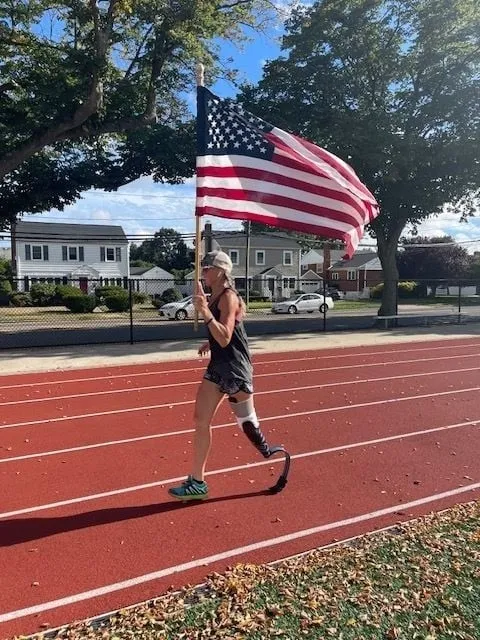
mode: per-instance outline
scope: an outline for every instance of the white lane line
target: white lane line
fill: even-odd
[[[182,481],[185,479],[185,475],[179,477],[163,479],[155,482],[132,486],[109,491],[36,506],[8,512],[0,513],[0,520],[26,514],[90,501],[124,494],[141,490],[153,488]],[[476,426],[480,421],[470,421],[436,428],[406,433],[354,443],[291,455],[291,460],[305,458],[357,448],[375,445],[417,436],[428,435],[435,432],[446,431],[467,426]],[[248,463],[210,471],[204,475],[210,476],[234,472],[283,462],[283,458],[276,458],[252,463]],[[221,428],[232,425],[219,425],[213,428]]]
[[[47,424],[87,418],[128,413],[182,405],[193,404],[194,400],[175,403],[143,406],[131,408],[71,416],[65,416],[43,420],[13,423],[0,426],[0,429],[4,429],[21,426],[29,426],[39,424]],[[480,386],[476,387],[463,389],[454,389],[442,392],[386,399],[364,403],[351,404],[334,407],[328,407],[304,412],[290,413],[291,417],[334,411],[378,405],[409,400],[415,400],[454,394],[455,393],[464,393],[480,390]],[[259,392],[257,395],[261,393],[273,393],[271,392]],[[268,420],[272,418],[264,418],[261,420]],[[294,388],[290,390],[299,390],[299,388]],[[315,384],[313,388],[318,388]]]
[[[81,414],[69,416],[63,416],[59,418],[47,418],[42,420],[12,423],[0,425],[0,430],[5,429],[24,426],[32,426],[38,424],[47,424],[65,421],[106,415],[110,415],[147,410],[163,408],[167,407],[171,409],[178,406],[182,406],[195,403],[195,400],[186,400],[155,405],[139,406],[102,412],[98,412],[87,414]],[[375,378],[332,383],[318,384],[301,387],[293,387],[255,392],[255,396],[301,391],[362,383],[366,383],[388,381],[413,377],[440,375],[453,372],[472,371],[477,371],[477,367],[472,368],[437,372],[430,372],[380,378]],[[437,392],[423,396],[410,396],[409,399],[414,398],[430,397],[432,395],[441,395],[455,392],[450,390],[446,392]],[[479,387],[475,387],[472,389],[461,389],[455,390],[460,393],[466,391],[475,390]],[[402,399],[402,398],[395,399],[383,400],[378,402],[389,402]],[[364,406],[362,405],[348,405],[351,406]]]
[[[188,386],[197,386],[201,383],[199,379],[194,381],[138,387],[131,387],[74,394],[59,396],[52,396],[0,402],[0,406],[19,405],[32,403],[51,402],[60,400],[99,396],[110,395],[122,393],[130,393]],[[429,375],[439,375],[460,372],[477,371],[479,366],[467,368],[427,372],[423,372],[379,378],[357,379],[350,381],[339,381],[332,383],[318,385],[318,389],[325,386],[337,386],[365,382],[369,382],[390,380]],[[314,373],[350,368],[370,366],[378,366],[386,363],[380,363],[373,365],[354,365],[345,367],[319,368],[304,370],[293,370],[263,374],[256,374],[255,378],[292,375],[304,373]],[[394,364],[396,365],[406,363],[419,362],[417,361],[401,361]],[[461,356],[451,356],[445,359],[457,358]],[[301,389],[314,388],[312,387],[298,387]],[[423,363],[432,359],[426,359],[422,361]]]
[[[396,512],[412,509],[480,489],[480,483],[474,483],[466,486],[423,497],[406,503],[402,503],[367,513],[305,529],[296,531],[285,535],[259,541],[245,546],[229,549],[219,553],[199,558],[195,560],[172,566],[132,578],[36,605],[0,614],[0,623],[6,622],[20,618],[41,613],[50,610],[70,605],[130,588],[169,576],[214,563],[294,541],[331,530],[338,529],[373,520]]]
[[[96,376],[80,378],[62,379],[10,385],[0,385],[0,389],[16,389],[50,385],[64,385],[70,383],[74,383],[116,379],[121,378],[134,378],[142,376],[163,375],[204,370],[204,366],[165,370],[160,370],[144,372],[120,374],[114,374],[106,376]],[[376,355],[402,354],[429,351],[449,350],[465,348],[478,347],[479,342],[460,345],[453,345],[395,350],[374,351],[359,353],[341,353],[342,360],[348,357],[360,357]],[[256,361],[254,353],[254,368],[264,365],[330,359],[338,359],[340,355],[323,355],[307,357]],[[347,365],[343,367],[333,367],[330,369],[337,369],[362,366],[392,365],[404,362],[420,362],[417,359],[402,361],[390,361],[379,363],[364,363],[356,365]],[[480,353],[450,356],[448,357],[477,357]],[[423,359],[421,361],[449,358],[440,356],[439,358]],[[113,368],[121,368],[129,365],[119,365]],[[24,376],[29,374],[10,374]],[[159,363],[149,363],[153,366]],[[191,359],[192,363],[198,361]]]
[[[129,443],[158,438],[175,436],[194,432],[194,429],[185,429],[183,430],[173,431],[150,435],[103,442],[88,445],[36,453],[14,457],[1,458],[0,463],[36,458],[90,449]],[[300,391],[335,386],[338,384],[349,384],[392,380],[398,377],[388,377],[386,378],[370,379],[351,381],[344,383],[329,383],[322,385],[315,385],[259,392],[255,395],[265,395],[271,393],[283,393],[293,391]],[[438,375],[442,373],[447,373],[476,370],[477,368],[456,370],[441,372],[434,372],[419,374],[410,374],[406,376],[399,376],[401,379],[411,377],[416,377],[422,375]],[[280,419],[289,417],[293,414],[284,414],[270,418],[262,418],[262,420]],[[330,410],[334,411],[343,408],[348,408],[352,405],[343,405],[340,407],[335,407]],[[0,426],[0,429],[19,426],[18,424],[6,425]],[[230,426],[236,423],[228,423],[220,426]],[[22,425],[31,423],[19,423]],[[167,405],[170,407],[174,405]]]

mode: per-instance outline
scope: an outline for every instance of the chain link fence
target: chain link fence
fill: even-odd
[[[0,348],[130,342],[191,338],[197,335],[193,330],[194,310],[192,300],[193,280],[181,281],[127,278],[115,278],[96,280],[85,278],[71,280],[63,278],[15,279],[2,278],[0,282]],[[381,327],[424,325],[442,322],[463,322],[480,320],[480,280],[411,280],[392,283],[395,294],[394,312],[387,315],[379,314],[384,283],[377,277],[369,287],[368,274],[349,273],[347,277],[328,280],[270,276],[261,281],[249,281],[246,288],[244,278],[235,279],[237,288],[246,301],[248,312],[245,320],[249,334],[354,330]],[[199,334],[203,336],[204,331],[201,326]]]

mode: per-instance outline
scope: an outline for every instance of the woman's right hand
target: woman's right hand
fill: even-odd
[[[210,348],[209,342],[208,341],[203,344],[202,344],[198,350],[198,355],[201,356],[205,356],[209,354]]]

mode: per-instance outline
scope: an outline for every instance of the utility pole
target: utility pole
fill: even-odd
[[[205,251],[205,255],[213,250],[212,245],[213,245],[212,238],[212,225],[210,222],[206,222],[204,228],[204,233]]]
[[[18,289],[17,274],[17,263],[16,240],[16,225],[17,221],[15,217],[11,224],[11,230],[10,234],[11,244],[11,257],[12,273],[14,281],[13,284],[13,289],[16,290]]]
[[[248,311],[249,301],[249,261],[250,251],[251,229],[251,222],[247,220],[246,225],[246,249],[245,272],[245,302]]]

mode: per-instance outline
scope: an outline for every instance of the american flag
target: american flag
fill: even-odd
[[[209,215],[232,219],[248,220],[341,240],[345,243],[347,257],[352,256],[364,233],[364,227],[379,214],[378,203],[349,165],[331,153],[305,140],[273,126],[246,111],[235,101],[221,99],[203,87],[198,87],[197,164],[196,216]]]

